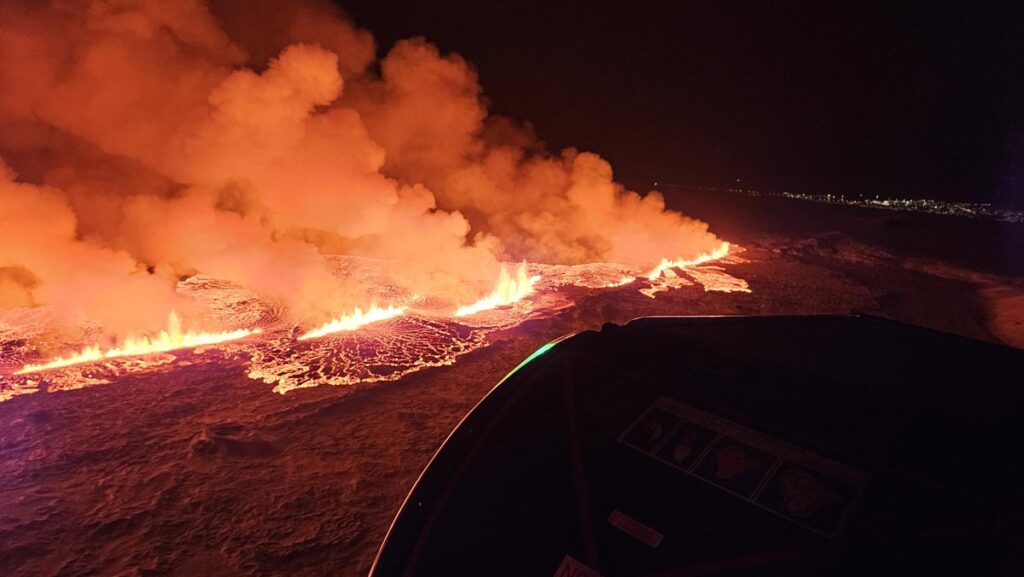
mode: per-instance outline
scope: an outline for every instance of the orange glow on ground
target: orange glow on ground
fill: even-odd
[[[119,346],[103,351],[99,345],[87,346],[77,353],[68,357],[59,357],[55,360],[40,364],[27,364],[14,374],[24,374],[119,357],[136,356],[215,344],[240,339],[251,335],[261,333],[260,329],[243,329],[214,333],[200,333],[190,330],[183,333],[179,316],[173,310],[169,315],[167,328],[155,336],[129,337]]]
[[[300,336],[297,340],[304,340],[318,338],[334,333],[340,332],[353,331],[372,323],[378,322],[399,316],[405,313],[407,307],[396,307],[390,306],[383,308],[373,305],[365,312],[359,307],[355,308],[352,313],[335,318],[316,329],[311,330]]]
[[[713,266],[704,268],[691,268],[686,270],[687,275],[694,279],[704,288],[705,292],[714,292],[735,293],[739,292],[748,293],[752,292],[746,280],[732,276],[723,271],[720,267]]]
[[[454,316],[459,317],[472,315],[480,312],[515,303],[521,300],[534,292],[534,284],[540,280],[540,276],[529,276],[527,271],[526,262],[519,264],[514,277],[510,274],[506,266],[502,265],[497,286],[491,294],[471,305],[463,306],[458,309]]]

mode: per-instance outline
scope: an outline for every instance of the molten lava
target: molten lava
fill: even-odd
[[[626,276],[622,276],[619,280],[606,284],[604,288],[614,288],[626,285],[636,281],[636,277],[627,275]]]
[[[47,363],[37,364],[27,364],[14,374],[24,374],[117,357],[136,356],[215,344],[240,339],[251,335],[261,333],[260,329],[241,329],[216,333],[204,333],[191,330],[183,333],[180,318],[173,310],[169,315],[167,328],[154,337],[129,337],[120,346],[102,351],[99,345],[87,346],[77,353],[68,357],[60,357]]]
[[[540,275],[529,276],[527,271],[526,262],[519,265],[514,277],[509,273],[506,266],[502,265],[497,286],[491,294],[471,305],[463,306],[458,309],[454,316],[458,317],[467,316],[502,306],[510,305],[521,300],[534,292],[534,284],[540,280]]]
[[[0,400],[23,392],[69,390],[174,363],[176,354],[114,362],[106,359],[183,349],[264,334],[227,347],[233,359],[248,356],[249,376],[274,383],[277,391],[320,385],[390,381],[427,366],[443,366],[529,318],[553,315],[597,291],[600,301],[700,285],[707,291],[743,293],[746,282],[704,263],[729,255],[723,266],[736,264],[735,253],[703,224],[670,209],[659,191],[633,191],[614,181],[612,166],[598,155],[576,149],[548,152],[525,121],[492,116],[473,64],[420,38],[398,40],[379,59],[373,35],[350,22],[331,1],[303,0],[285,2],[98,0],[0,2],[0,344]],[[184,332],[177,315],[159,336],[149,332],[148,313],[188,299],[191,315],[208,314],[243,329],[222,333]],[[51,329],[83,322],[120,339],[64,352],[55,361],[33,349],[34,341],[52,337]],[[11,376],[90,362],[89,371],[54,370],[43,376]],[[221,354],[179,362],[182,368],[221,362]],[[355,299],[363,309],[338,309],[338,296]],[[478,286],[480,270],[499,272],[501,277]],[[323,310],[342,315],[320,326]]]
[[[311,330],[300,336],[297,340],[304,340],[318,338],[334,333],[352,331],[372,323],[378,322],[399,316],[405,313],[407,307],[398,307],[390,306],[386,308],[381,308],[373,305],[365,312],[358,306],[352,313],[335,318],[316,329]]]
[[[702,253],[692,259],[682,259],[671,261],[667,259],[662,259],[660,263],[647,276],[648,280],[654,281],[671,268],[683,268],[692,267],[723,258],[729,254],[730,247],[730,243],[726,242],[722,242],[718,248],[708,253]]]

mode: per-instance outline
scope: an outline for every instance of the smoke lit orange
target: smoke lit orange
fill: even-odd
[[[6,129],[0,148],[0,309],[47,307],[57,325],[88,321],[121,334],[140,334],[149,328],[148,313],[178,302],[178,281],[200,275],[244,289],[275,304],[290,319],[312,320],[342,299],[375,294],[354,275],[338,275],[333,257],[348,256],[402,263],[410,269],[400,288],[429,302],[450,302],[452,290],[478,281],[478,274],[512,258],[551,265],[615,263],[623,267],[607,278],[609,288],[634,282],[631,274],[665,256],[691,255],[720,245],[706,224],[669,210],[661,193],[632,191],[614,181],[612,167],[601,156],[573,148],[547,152],[526,125],[490,116],[476,69],[461,56],[445,53],[421,38],[398,41],[378,60],[375,39],[324,1],[265,2],[266,17],[251,19],[246,2],[124,2],[7,2],[0,11],[0,122]],[[256,331],[203,334],[181,333],[180,326],[154,338],[133,338],[108,351],[95,344],[66,358],[22,368],[23,372],[243,338]],[[518,302],[532,294],[538,279],[523,266],[502,268],[496,288],[477,302],[445,311],[463,317]],[[399,316],[406,309],[389,306],[353,311],[299,337],[310,339]],[[693,260],[663,261],[649,276],[660,279],[668,268],[693,266],[729,253],[727,243]]]

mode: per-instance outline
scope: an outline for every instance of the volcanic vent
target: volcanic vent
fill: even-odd
[[[423,39],[401,40],[378,58],[374,39],[328,2],[117,2],[76,0],[58,3],[15,3],[0,7],[0,277],[0,396],[108,382],[128,372],[239,358],[252,378],[271,383],[278,392],[309,386],[391,380],[422,367],[444,365],[486,342],[489,334],[573,303],[572,286],[590,290],[638,290],[648,296],[697,282],[708,290],[747,291],[748,287],[715,265],[739,252],[699,223],[667,208],[659,192],[636,193],[613,181],[610,164],[594,154],[571,149],[550,153],[529,127],[488,112],[475,69],[457,54],[445,54]]]

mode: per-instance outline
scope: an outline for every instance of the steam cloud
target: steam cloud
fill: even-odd
[[[663,257],[688,258],[719,246],[705,224],[668,210],[656,191],[641,196],[614,182],[610,165],[594,154],[572,150],[549,154],[528,128],[488,113],[474,68],[458,55],[444,55],[422,38],[400,41],[377,63],[374,39],[327,1],[280,2],[271,0],[57,0],[47,3],[16,0],[0,4],[0,307],[49,305],[69,324],[91,319],[118,333],[161,327],[177,300],[173,287],[180,277],[200,273],[237,283],[278,301],[299,320],[317,320],[364,302],[363,289],[332,274],[323,255],[336,253],[386,258],[402,262],[402,281],[417,292],[470,301],[497,276],[499,260],[569,263],[602,261],[650,267]]]

